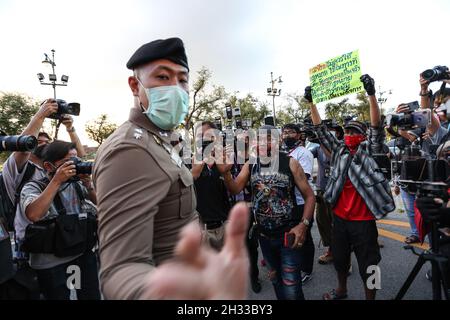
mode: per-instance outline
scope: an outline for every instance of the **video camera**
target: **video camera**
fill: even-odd
[[[415,111],[419,109],[419,105],[418,101],[416,101],[405,104],[408,108],[407,112],[396,114],[398,113],[387,114],[386,119],[387,125],[392,127],[397,126],[402,129],[410,129],[418,127],[423,128],[427,127],[431,122],[431,114],[430,110]]]
[[[0,130],[0,152],[5,151],[16,152],[14,151],[24,152],[28,152],[32,151],[36,148],[38,143],[36,137],[29,135],[17,135],[11,136],[5,135],[7,134]]]
[[[47,117],[53,119],[62,120],[64,117],[64,115],[70,115],[79,116],[80,112],[80,104],[75,102],[69,103],[68,103],[64,100],[60,99],[56,99],[56,102],[58,106],[58,109],[56,113],[51,114],[51,115]]]
[[[422,74],[423,79],[431,83],[432,82],[446,80],[450,80],[450,72],[448,67],[446,66],[435,66],[434,68],[423,71]]]

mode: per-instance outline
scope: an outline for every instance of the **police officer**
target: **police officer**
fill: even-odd
[[[244,279],[247,268],[244,242],[248,212],[241,206],[235,209],[227,233],[230,239],[220,254],[222,258],[218,260],[216,255],[200,247],[201,236],[198,227],[198,219],[192,175],[170,143],[172,130],[182,122],[187,113],[189,101],[188,90],[189,69],[183,43],[179,38],[152,41],[140,47],[132,56],[126,65],[135,74],[127,79],[134,98],[134,108],[131,109],[129,119],[108,138],[98,151],[93,176],[98,199],[100,271],[101,288],[106,299],[135,299],[160,297],[173,298],[194,298],[198,299],[220,297],[243,298],[246,293],[246,284],[238,284],[236,288],[226,287]],[[206,281],[204,275],[210,272],[221,274],[225,272],[227,267],[231,278],[217,281],[229,281],[224,285]],[[177,247],[175,247],[181,228],[193,221],[197,221],[186,228]],[[179,256],[175,262],[160,266],[175,255]],[[219,265],[216,261],[224,259]]]

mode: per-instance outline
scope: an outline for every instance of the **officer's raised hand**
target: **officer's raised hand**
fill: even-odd
[[[247,206],[243,203],[239,203],[231,210],[226,228],[225,245],[219,253],[201,245],[201,233],[198,223],[193,223],[184,228],[181,234],[181,238],[175,250],[176,260],[162,265],[156,268],[147,279],[146,291],[143,297],[149,299],[210,299],[214,300],[233,299],[245,299],[247,295],[248,275],[248,257],[245,242],[249,218]]]
[[[360,80],[363,84],[364,88],[369,96],[375,95],[376,90],[375,89],[375,83],[374,79],[367,74],[360,76]]]

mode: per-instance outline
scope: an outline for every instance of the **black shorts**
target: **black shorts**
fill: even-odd
[[[367,268],[372,265],[377,265],[381,261],[381,257],[378,242],[378,233],[375,220],[365,221],[348,221],[340,218],[334,214],[331,250],[332,251],[335,269],[340,273],[347,273],[349,269],[350,256],[353,250],[358,261],[359,272],[364,282],[373,273],[367,273]]]

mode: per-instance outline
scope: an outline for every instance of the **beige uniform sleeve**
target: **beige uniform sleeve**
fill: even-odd
[[[154,229],[154,218],[159,209],[158,205],[167,194],[172,183],[167,175],[147,151],[135,145],[121,145],[120,150],[113,150],[101,160],[101,164],[94,172],[94,177],[98,199],[100,256],[101,264],[100,278],[102,291],[106,299],[139,299],[143,293],[143,289],[145,285],[144,279],[154,267],[152,252]]]

